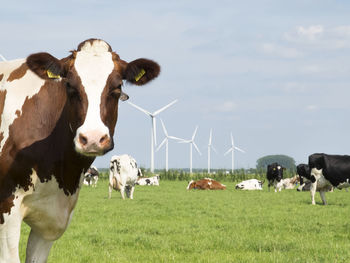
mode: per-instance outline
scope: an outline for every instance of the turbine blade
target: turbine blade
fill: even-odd
[[[245,151],[235,146],[234,147],[235,149],[244,153],[245,153]]]
[[[198,127],[198,125],[197,125],[194,132],[192,138],[192,142],[194,140]]]
[[[233,147],[234,143],[232,132],[231,133],[231,144]]]
[[[184,139],[173,136],[168,136],[168,138],[181,141],[184,141]]]
[[[212,129],[210,129],[209,143],[208,145],[210,146],[212,142]]]
[[[200,155],[202,155],[199,149],[195,143],[194,141],[193,144],[195,148]]]
[[[153,113],[154,116],[158,115],[158,114],[166,109],[178,101],[177,99],[175,100],[162,108],[158,110]]]
[[[182,140],[177,143],[190,143],[192,141],[188,140]]]
[[[224,156],[228,154],[232,151],[233,151],[233,148],[231,148],[226,152],[225,151]]]
[[[169,138],[167,131],[163,122],[161,118],[160,120],[163,128],[163,131],[167,138],[168,136]]]
[[[157,146],[156,152],[159,151],[159,150],[165,143],[167,139],[166,137],[158,147]]]
[[[215,146],[210,145],[212,146],[210,146],[213,151],[217,154],[218,154],[217,150],[213,147]]]
[[[5,57],[0,54],[0,58],[4,61],[7,61]]]
[[[152,114],[146,110],[134,104],[129,101],[127,101],[130,105],[143,112],[146,114],[149,114],[147,115],[152,116]]]
[[[152,117],[153,132],[154,145],[156,146],[157,145],[156,138],[156,118],[154,117]]]

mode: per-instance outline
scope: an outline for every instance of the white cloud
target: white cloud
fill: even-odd
[[[309,111],[315,111],[319,109],[320,108],[316,105],[309,105],[305,108]]]
[[[302,55],[301,51],[300,53],[296,48],[293,48],[285,47],[271,43],[266,43],[262,44],[262,50],[265,54],[270,55],[276,56],[284,58],[290,58],[288,59],[295,58],[303,56]]]
[[[231,101],[227,101],[221,104],[216,106],[215,110],[218,112],[226,113],[231,112],[232,112],[237,109],[237,105],[233,102]]]
[[[301,43],[306,42],[313,42],[320,39],[324,34],[324,27],[321,25],[311,25],[313,26],[306,27],[302,26],[298,26],[292,31],[284,33],[284,37],[287,41]]]

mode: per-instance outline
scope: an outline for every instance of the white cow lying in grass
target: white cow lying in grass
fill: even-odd
[[[281,189],[294,189],[296,185],[299,181],[299,177],[297,176],[295,176],[291,178],[286,178],[281,180],[281,181],[277,183],[276,187],[281,191]]]
[[[120,156],[112,156],[110,163],[109,187],[109,198],[111,198],[111,194],[113,189],[120,191],[122,199],[125,199],[124,192],[126,192],[126,196],[131,199],[133,199],[133,194],[140,170],[137,168],[137,164],[134,158],[125,154]]]
[[[251,180],[246,180],[241,182],[235,186],[236,189],[245,190],[262,190],[262,186],[264,182],[260,181],[256,179],[249,179]]]
[[[149,177],[139,177],[136,183],[137,184],[142,186],[147,185],[152,185],[159,186],[159,179],[160,179],[159,175],[155,175],[157,176]]]

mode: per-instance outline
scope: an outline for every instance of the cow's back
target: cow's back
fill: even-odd
[[[333,186],[337,186],[342,183],[349,183],[350,173],[350,156],[344,155],[329,155],[325,154],[323,157],[324,161],[323,174],[325,178],[329,181],[330,181]]]

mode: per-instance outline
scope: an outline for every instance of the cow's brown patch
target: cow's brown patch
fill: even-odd
[[[0,93],[0,123],[1,123],[3,111],[5,103],[5,100],[7,92],[6,90],[1,90]]]
[[[11,72],[11,73],[7,79],[8,82],[22,78],[26,73],[28,69],[28,67],[26,63],[23,63],[20,67]]]
[[[0,74],[0,82],[3,78],[4,74]]]
[[[1,202],[0,203],[0,224],[3,224],[4,222],[4,215],[2,214],[6,213],[10,214],[11,210],[11,209],[14,205],[13,201],[15,197],[16,196],[12,195],[10,196]]]

